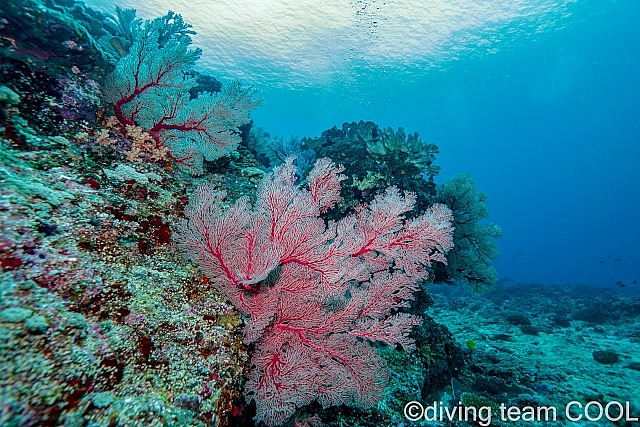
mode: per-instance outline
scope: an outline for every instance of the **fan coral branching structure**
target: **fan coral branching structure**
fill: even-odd
[[[233,81],[216,93],[204,92],[192,100],[188,91],[195,86],[195,80],[191,75],[195,62],[201,54],[201,49],[187,50],[191,40],[186,29],[190,27],[179,20],[179,26],[174,21],[181,17],[170,12],[167,16],[148,22],[139,32],[127,55],[119,60],[114,71],[104,81],[106,100],[114,104],[114,113],[120,123],[126,126],[138,125],[153,137],[158,148],[167,148],[173,161],[189,173],[199,174],[203,172],[203,159],[214,160],[234,150],[241,139],[238,127],[249,122],[251,111],[261,104],[261,100],[251,100],[256,91],[252,88],[243,88],[241,82]]]
[[[246,317],[245,342],[257,344],[252,360],[254,368],[246,385],[246,396],[257,403],[256,420],[271,425],[283,424],[298,408],[317,400],[325,407],[346,403],[370,407],[382,397],[389,373],[384,361],[368,343],[378,341],[412,350],[415,342],[407,336],[412,327],[421,323],[421,318],[395,310],[408,306],[419,281],[428,277],[428,268],[433,261],[446,262],[445,255],[453,246],[450,209],[437,203],[419,217],[405,221],[404,214],[414,207],[415,193],[401,194],[394,186],[352,215],[326,224],[320,215],[340,201],[341,168],[325,157],[319,160],[308,176],[308,189],[295,184],[296,171],[291,157],[286,162],[264,178],[258,189],[256,205],[252,208],[245,196],[228,209],[223,209],[224,193],[206,184],[196,191],[185,210],[186,220],[180,225],[176,237],[179,247],[210,279],[210,283],[226,295]]]
[[[493,239],[501,239],[502,233],[500,227],[492,223],[488,224],[481,222],[490,215],[487,203],[487,194],[481,191],[477,191],[472,176],[466,172],[457,175],[438,186],[438,201],[448,206],[452,211],[455,228],[454,239],[456,246],[447,256],[446,277],[445,281],[450,283],[461,282],[469,293],[478,294],[489,291],[494,288],[498,275],[491,263],[499,257],[499,250]]]

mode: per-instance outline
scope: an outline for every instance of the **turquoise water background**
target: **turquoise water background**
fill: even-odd
[[[194,44],[205,51],[197,67],[225,82],[237,77],[259,88],[267,103],[253,113],[254,123],[273,135],[318,136],[322,131],[344,122],[371,120],[383,127],[403,127],[440,147],[436,164],[443,167],[437,183],[461,172],[471,172],[479,189],[488,193],[492,221],[502,227],[505,236],[498,242],[502,257],[494,263],[500,275],[524,282],[613,285],[620,280],[637,288],[640,271],[640,3],[633,0],[522,1],[256,1],[87,1],[89,6],[112,14],[115,6],[138,8],[138,16],[150,20],[172,9],[195,27]]]

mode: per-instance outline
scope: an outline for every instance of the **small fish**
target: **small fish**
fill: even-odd
[[[522,253],[518,253],[518,255],[522,255]]]
[[[599,261],[600,264],[604,264],[604,262],[603,261]]]
[[[621,288],[627,287],[627,285],[626,284],[622,282],[620,282],[616,283],[617,286]]]
[[[616,261],[621,261],[621,259],[620,258],[616,258]]]

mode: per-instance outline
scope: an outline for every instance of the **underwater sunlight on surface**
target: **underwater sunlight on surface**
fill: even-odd
[[[149,19],[174,9],[195,27],[194,45],[204,49],[196,67],[225,81],[237,77],[259,88],[267,103],[253,113],[254,122],[273,135],[317,136],[324,130],[347,121],[371,120],[382,126],[402,127],[441,147],[438,161],[443,171],[437,182],[461,172],[471,172],[479,189],[489,193],[490,220],[502,226],[505,235],[500,241],[501,259],[496,262],[499,274],[531,282],[607,284],[638,278],[640,224],[623,220],[639,207],[639,174],[633,160],[639,158],[638,87],[640,41],[635,27],[640,17],[638,3],[627,1],[398,1],[203,1],[120,1],[100,2],[93,0],[88,5],[111,14],[115,5],[138,8],[138,16]],[[620,263],[598,263],[613,253]]]

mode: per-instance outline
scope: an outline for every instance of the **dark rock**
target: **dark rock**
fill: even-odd
[[[625,367],[629,369],[635,370],[636,371],[640,371],[640,362],[632,362],[625,366]]]
[[[552,319],[553,322],[557,325],[564,328],[569,327],[571,326],[570,320],[568,317],[560,315],[555,315]]]
[[[465,365],[465,351],[457,345],[450,331],[443,325],[437,324],[433,319],[428,316],[424,316],[423,326],[416,330],[416,345],[420,350],[419,354],[423,355],[428,362],[421,394],[425,399],[436,391],[441,389],[450,384],[451,378],[459,376]]]
[[[599,351],[593,351],[593,359],[602,364],[612,364],[616,363],[619,359],[619,355],[612,351],[604,350]]]
[[[517,313],[513,314],[510,314],[505,317],[505,320],[509,323],[513,325],[519,326],[522,325],[531,325],[531,321],[525,316],[521,314]]]
[[[530,325],[521,325],[520,328],[523,333],[527,335],[531,335],[535,336],[539,335],[539,330],[536,326]]]

